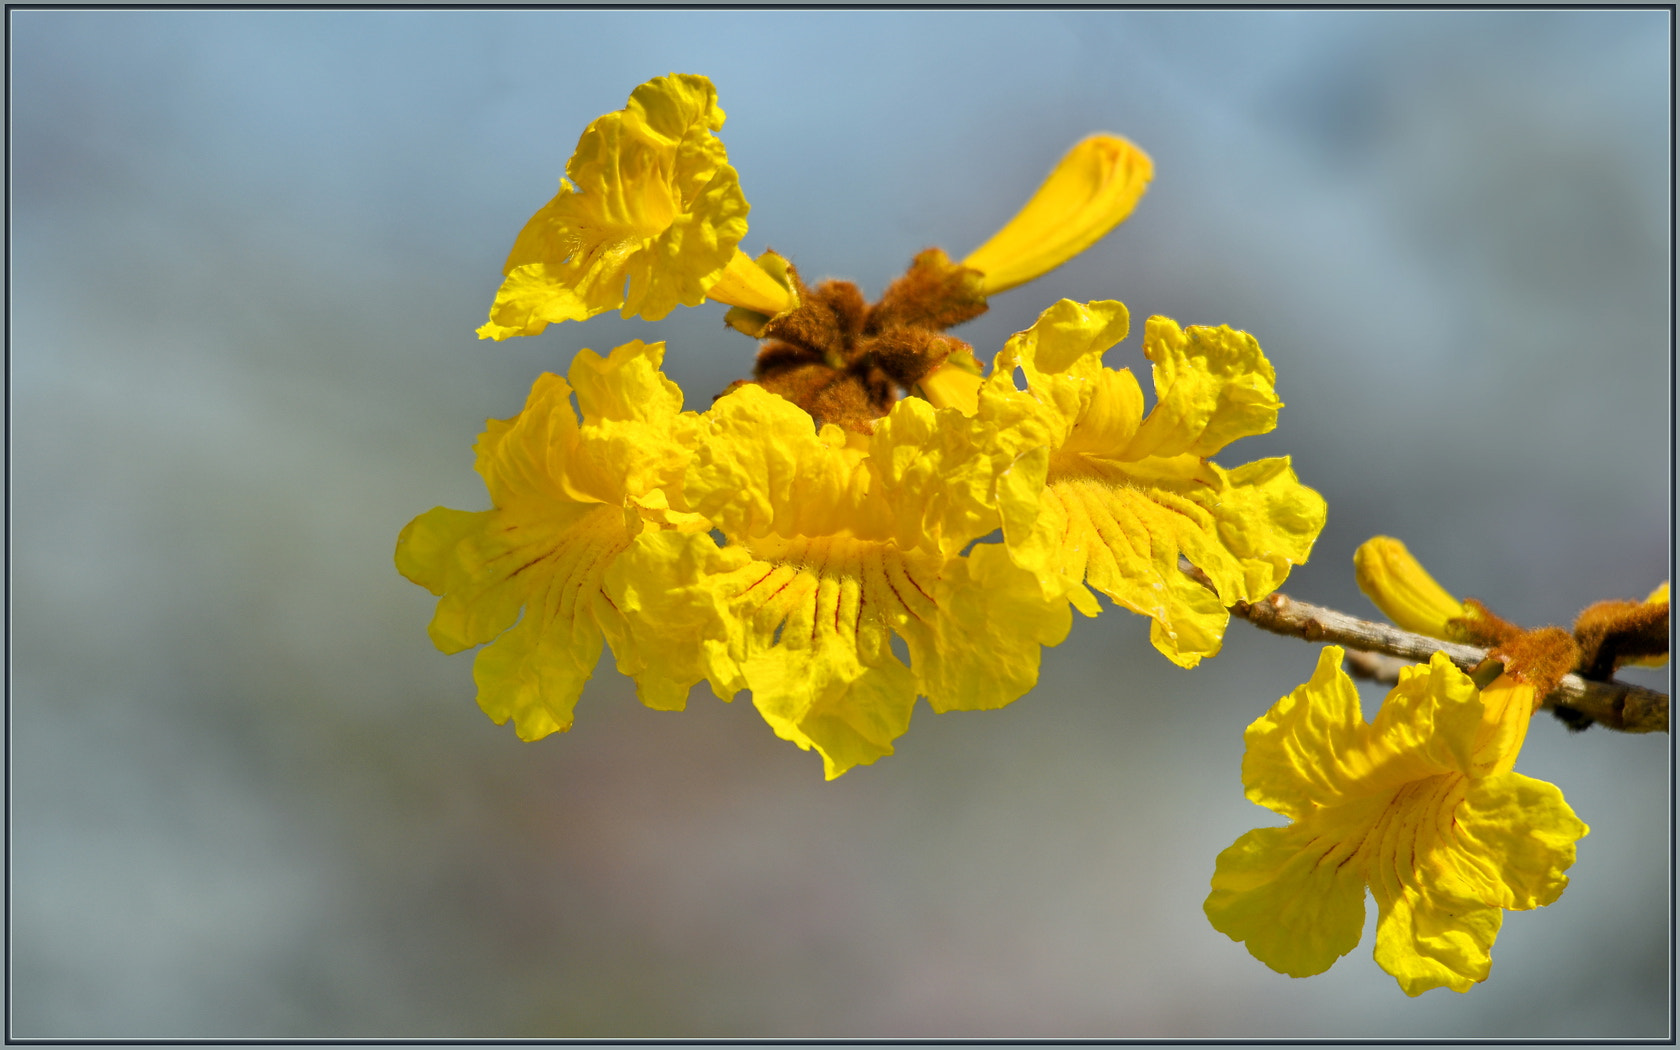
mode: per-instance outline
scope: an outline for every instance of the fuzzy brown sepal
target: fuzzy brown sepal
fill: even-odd
[[[1560,627],[1550,626],[1521,632],[1498,645],[1488,655],[1503,662],[1507,674],[1519,680],[1533,685],[1536,697],[1544,697],[1556,690],[1563,677],[1573,670],[1579,657],[1579,650],[1570,634]]]
[[[1463,604],[1472,611],[1470,615],[1448,620],[1447,625],[1451,634],[1449,640],[1491,649],[1523,634],[1522,628],[1498,616],[1479,600],[1471,598],[1465,600]]]
[[[915,256],[907,273],[889,285],[870,313],[867,330],[871,335],[897,327],[917,327],[939,331],[979,316],[989,308],[983,289],[984,276],[980,271],[954,263],[939,248],[929,248]]]
[[[1616,600],[1595,603],[1580,614],[1574,623],[1574,638],[1580,649],[1580,660],[1574,670],[1584,678],[1607,681],[1622,663],[1643,658],[1666,657],[1669,653],[1669,604],[1665,602],[1622,601]]]

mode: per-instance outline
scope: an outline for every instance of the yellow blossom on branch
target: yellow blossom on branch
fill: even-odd
[[[479,338],[499,339],[539,333],[550,323],[585,319],[613,308],[654,321],[680,305],[697,305],[721,282],[730,301],[774,314],[788,305],[788,294],[736,247],[746,232],[749,207],[720,140],[713,134],[725,121],[712,83],[703,76],[672,74],[635,88],[625,109],[599,117],[582,134],[557,195],[529,220],[518,236],[504,266],[505,277]]]
[[[974,425],[955,410],[937,410],[916,398],[899,401],[868,440],[853,441],[834,424],[817,428],[809,414],[778,396],[750,384],[720,398],[704,416],[705,429],[682,485],[683,504],[712,521],[728,542],[720,547],[707,535],[664,534],[647,538],[613,569],[610,582],[642,651],[685,647],[698,658],[690,673],[706,677],[724,700],[745,688],[777,735],[821,754],[828,778],[892,752],[893,741],[907,729],[916,697],[926,697],[935,711],[995,708],[1015,700],[1036,682],[1041,646],[1059,644],[1070,626],[1066,600],[1048,595],[995,544],[962,548],[996,527],[996,472],[1006,464],[969,438]],[[907,663],[892,651],[895,636],[903,641]]]
[[[510,421],[491,421],[476,445],[478,471],[485,481],[493,508],[477,513],[438,507],[414,519],[399,536],[395,563],[402,574],[441,597],[429,633],[440,650],[453,653],[490,641],[473,663],[480,705],[498,725],[512,718],[521,739],[534,740],[571,727],[574,706],[601,653],[604,635],[612,637],[620,661],[635,667],[644,701],[655,707],[679,705],[689,683],[674,684],[660,663],[632,651],[619,613],[601,586],[606,572],[645,528],[705,528],[697,517],[671,512],[663,489],[686,468],[697,429],[696,416],[681,412],[681,391],[658,371],[664,345],[637,341],[619,347],[605,360],[587,349],[578,354],[566,380],[548,373],[538,378],[522,412]],[[575,393],[583,416],[581,425],[568,399]]]
[[[1506,674],[1482,691],[1439,652],[1428,665],[1405,668],[1372,722],[1364,721],[1354,683],[1341,669],[1342,649],[1326,647],[1311,680],[1283,698],[1247,729],[1242,774],[1248,799],[1290,819],[1289,826],[1251,830],[1220,854],[1204,909],[1211,923],[1273,969],[1299,978],[1322,972],[1357,945],[1363,930],[1367,889],[1379,907],[1375,959],[1410,997],[1439,986],[1463,992],[1489,975],[1492,948],[1504,912],[1549,905],[1564,891],[1577,840],[1589,832],[1555,786],[1512,772],[1536,704],[1534,687]]]
[[[1186,668],[1219,651],[1231,603],[1262,599],[1282,583],[1293,565],[1305,562],[1325,520],[1325,501],[1296,478],[1287,457],[1258,460],[1227,471],[1207,458],[1242,436],[1270,431],[1281,403],[1275,396],[1273,369],[1251,336],[1226,328],[1181,328],[1168,318],[1150,318],[1142,350],[1154,364],[1156,403],[1146,416],[1141,388],[1130,370],[1106,368],[1101,355],[1126,335],[1129,315],[1120,302],[1078,304],[1064,299],[1045,311],[1032,328],[1009,339],[980,393],[977,418],[995,421],[1010,440],[1038,445],[1045,453],[1010,472],[1000,496],[1005,541],[1015,562],[1045,578],[1047,587],[1070,585],[1072,601],[1089,616],[1098,613],[1097,602],[1082,583],[1152,620],[1151,639],[1159,651]],[[1180,570],[1181,555],[1206,576],[1212,591]],[[1018,368],[1026,376],[1026,391],[1016,389],[1013,375]]]

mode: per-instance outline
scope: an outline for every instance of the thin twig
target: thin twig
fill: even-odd
[[[1359,619],[1334,610],[1275,593],[1257,603],[1237,602],[1230,612],[1266,630],[1311,641],[1342,645],[1351,649],[1416,662],[1427,662],[1436,651],[1445,652],[1456,665],[1468,671],[1488,658],[1488,650],[1439,640],[1401,630],[1391,625]],[[1566,722],[1570,715],[1580,716],[1611,729],[1628,732],[1667,732],[1669,728],[1668,695],[1628,683],[1585,680],[1571,673],[1542,701],[1545,707],[1564,710]],[[1386,679],[1390,669],[1368,662],[1358,670]]]

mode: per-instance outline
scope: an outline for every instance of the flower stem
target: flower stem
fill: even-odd
[[[1332,609],[1274,593],[1257,603],[1239,602],[1229,608],[1233,614],[1265,630],[1310,641],[1336,644],[1364,653],[1372,653],[1414,662],[1426,662],[1435,651],[1445,652],[1457,666],[1468,671],[1489,657],[1486,649],[1438,640],[1381,623],[1363,620]],[[1610,729],[1627,732],[1665,732],[1669,731],[1668,695],[1625,682],[1588,680],[1569,673],[1543,701],[1544,708],[1563,709],[1565,721],[1578,722],[1581,717]],[[1358,668],[1370,677],[1387,678],[1396,666],[1367,659]]]

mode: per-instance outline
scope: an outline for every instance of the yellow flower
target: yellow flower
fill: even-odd
[[[920,694],[937,710],[999,708],[1035,684],[1041,646],[1059,644],[1070,626],[1066,599],[1048,596],[1033,575],[1015,566],[996,543],[961,554],[967,543],[997,527],[995,487],[1011,460],[986,448],[982,424],[914,398],[899,401],[867,439],[829,424],[817,430],[809,413],[758,386],[746,385],[720,398],[703,417],[705,428],[682,484],[684,506],[705,516],[728,541],[675,532],[645,534],[609,572],[609,586],[641,651],[682,649],[683,674],[708,678],[721,699],[750,688],[755,705],[779,736],[821,754],[828,779],[891,752]],[[901,639],[908,664],[894,652],[894,638]]]
[[[586,349],[578,354],[566,379],[544,373],[534,385],[523,411],[510,421],[490,421],[476,446],[478,472],[484,477],[493,508],[470,513],[440,506],[416,518],[402,531],[395,554],[399,572],[441,597],[428,632],[439,649],[452,653],[490,641],[474,662],[480,705],[498,725],[512,718],[520,737],[529,741],[571,727],[575,702],[599,657],[605,632],[621,664],[637,676],[644,702],[656,707],[679,706],[688,683],[676,683],[625,636],[620,615],[602,586],[605,573],[648,523],[657,528],[706,528],[704,521],[670,510],[663,490],[687,468],[698,417],[681,411],[681,391],[658,371],[664,345],[637,341],[618,347],[606,360]],[[583,417],[581,426],[568,399],[575,393]]]
[[[1359,943],[1368,888],[1379,909],[1375,958],[1410,997],[1443,985],[1462,992],[1486,978],[1503,911],[1535,908],[1555,901],[1565,887],[1577,840],[1589,832],[1555,786],[1512,772],[1535,707],[1535,688],[1504,675],[1482,692],[1440,652],[1427,665],[1405,668],[1371,724],[1363,719],[1354,683],[1340,668],[1343,651],[1326,647],[1313,677],[1248,727],[1242,773],[1248,799],[1290,819],[1290,825],[1249,831],[1219,856],[1204,910],[1212,924],[1274,969],[1298,978],[1322,972]]]
[[[1142,150],[1119,136],[1101,134],[1088,137],[1070,150],[1020,212],[986,242],[964,259],[962,265],[984,273],[983,292],[990,296],[1040,276],[1084,250],[1128,216],[1145,191],[1153,173],[1152,162]]]
[[[999,490],[1004,537],[1014,561],[1045,579],[1046,588],[1071,587],[1070,596],[1083,613],[1095,616],[1099,605],[1083,583],[1153,620],[1150,637],[1159,651],[1186,668],[1219,651],[1230,603],[1260,599],[1280,585],[1294,564],[1305,562],[1326,518],[1321,496],[1298,481],[1286,457],[1265,459],[1227,470],[1206,458],[1237,438],[1272,430],[1278,409],[1273,370],[1251,336],[1223,327],[1182,329],[1168,318],[1150,318],[1142,350],[1154,364],[1156,403],[1145,417],[1142,392],[1131,372],[1104,367],[1101,354],[1127,334],[1128,312],[1116,301],[1081,304],[1062,299],[1006,344],[980,394],[977,418],[995,422],[1002,439],[1043,447],[1040,456],[1025,451]],[[1213,592],[1179,569],[1181,555],[1205,575]],[[1027,391],[1018,391],[1012,377],[1017,368],[1026,376]]]
[[[726,120],[710,80],[700,76],[675,74],[651,80],[634,90],[625,109],[595,119],[581,136],[557,195],[528,221],[516,240],[504,267],[505,279],[478,337],[498,340],[541,332],[549,323],[584,319],[611,309],[657,321],[678,305],[698,305],[714,287],[723,286],[717,297],[772,314],[789,305],[788,294],[736,247],[746,231],[748,206],[716,131]]]

